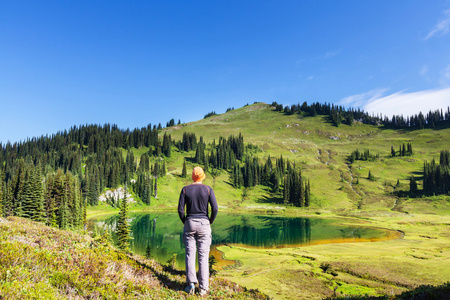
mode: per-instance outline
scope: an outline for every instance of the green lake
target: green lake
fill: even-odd
[[[220,245],[240,245],[246,247],[268,248],[295,247],[331,243],[356,242],[366,242],[393,239],[402,236],[398,232],[376,228],[372,228],[342,224],[342,220],[335,219],[292,217],[265,215],[220,213],[212,226],[212,243],[211,252],[219,261],[219,268],[234,262],[224,260],[220,252],[215,249]],[[183,225],[179,218],[177,213],[163,212],[155,212],[153,213],[131,213],[129,220],[131,227],[131,234],[130,247],[133,252],[140,255],[145,255],[146,249],[150,246],[151,256],[161,263],[165,263],[175,252],[177,256],[177,264],[179,268],[184,268],[184,246],[182,241]],[[88,228],[101,234],[106,230],[112,233],[114,239],[118,215],[107,218],[89,220]]]

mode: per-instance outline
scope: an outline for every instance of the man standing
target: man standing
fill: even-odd
[[[211,241],[211,225],[216,217],[218,212],[218,205],[212,188],[202,183],[206,176],[201,167],[194,167],[192,174],[193,183],[183,188],[180,194],[178,209],[179,216],[184,225],[183,241],[185,246],[185,254],[186,276],[187,286],[185,291],[192,295],[195,291],[195,284],[199,281],[200,295],[206,295],[209,289],[209,256]],[[195,270],[195,258],[198,250],[199,276],[198,281]],[[211,205],[211,215],[208,214],[208,205]]]

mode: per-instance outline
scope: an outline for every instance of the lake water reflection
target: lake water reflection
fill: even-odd
[[[291,247],[329,243],[373,241],[397,238],[399,233],[387,230],[354,226],[340,224],[341,220],[333,219],[289,217],[280,216],[243,214],[229,214],[221,213],[216,220],[212,227],[213,234],[212,239],[212,252],[220,262],[221,266],[232,263],[221,260],[221,255],[215,248],[220,245],[229,244],[235,244],[247,247],[268,248]],[[183,225],[179,219],[177,213],[142,213],[130,214],[131,232],[131,249],[135,254],[145,255],[146,249],[150,247],[151,255],[160,262],[165,263],[175,252],[177,256],[177,263],[180,268],[184,268],[184,246],[182,241]],[[105,230],[111,231],[114,239],[117,220],[117,215],[101,220],[89,220],[89,230],[96,230],[100,233]]]

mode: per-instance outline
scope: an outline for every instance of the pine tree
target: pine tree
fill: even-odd
[[[187,174],[186,160],[184,160],[183,165],[181,177],[184,178],[186,178]]]
[[[410,179],[410,192],[411,196],[412,196],[416,195],[417,191],[417,184],[414,176],[411,176]]]
[[[32,218],[33,220],[42,222],[45,221],[44,197],[44,193],[42,179],[40,169],[40,165],[36,166],[33,173],[32,188],[33,193],[32,196],[32,201],[33,199],[32,205],[34,212]]]
[[[290,187],[289,183],[290,183],[287,177],[285,177],[284,180],[284,188],[283,192],[284,200],[284,204],[286,204],[290,203]]]
[[[4,214],[3,210],[4,204],[4,199],[3,195],[4,189],[4,178],[3,173],[0,167],[0,216],[1,218]]]
[[[306,185],[305,188],[305,207],[309,207],[310,205],[310,196],[311,198],[310,189],[310,181],[308,180],[307,184],[304,185]]]
[[[171,144],[172,146],[171,136],[166,133],[165,133],[163,137],[163,141],[162,150],[163,154],[167,157],[170,157],[171,155]]]
[[[298,198],[299,196],[299,205],[300,207],[304,207],[305,205],[305,188],[306,184],[304,184],[300,172],[298,180],[298,185],[300,189],[298,192],[299,193]]]
[[[82,222],[84,229],[85,230],[86,230],[87,224],[87,199],[86,197],[83,201],[82,199]]]
[[[13,195],[12,184],[10,180],[8,183],[7,181],[5,188],[5,192],[3,196],[3,216],[5,216],[5,217],[13,215],[13,204],[14,206],[13,199]]]
[[[149,157],[147,153],[145,153],[141,155],[139,166],[139,171],[144,172],[149,172],[150,168]]]
[[[278,175],[274,173],[273,174],[273,193],[278,194],[280,189],[280,185]]]
[[[12,188],[13,190],[12,196],[13,208],[13,215],[17,216],[21,216],[23,215],[22,204],[22,195],[24,191],[25,178],[26,170],[25,162],[23,158],[21,158],[18,162],[17,173],[15,177],[14,175]]]
[[[26,170],[23,187],[23,191],[21,195],[21,208],[22,212],[21,216],[25,218],[33,219],[34,214],[35,212],[33,206],[33,181],[32,174],[31,170]]]
[[[150,244],[147,244],[145,255],[146,258],[149,259],[152,257]]]
[[[129,233],[130,231],[129,226],[127,222],[128,214],[127,187],[125,186],[124,192],[124,196],[121,202],[120,206],[119,217],[117,223],[117,230],[116,230],[118,242],[118,247],[123,251],[128,252],[129,250]]]
[[[163,162],[161,169],[160,167],[160,176],[162,177],[166,175],[166,164],[164,159]]]
[[[375,179],[375,178],[369,169],[368,178],[369,180],[374,181]]]
[[[131,178],[132,178],[133,175],[135,171],[135,164],[133,151],[129,150],[127,153],[126,162],[126,169],[128,176],[127,180]]]
[[[214,269],[215,265],[217,264],[217,260],[214,255],[210,255],[209,258],[209,273],[210,277],[216,275],[218,271]]]
[[[63,197],[62,202],[59,208],[58,222],[59,228],[63,229],[67,229],[69,224],[68,220],[69,216],[68,207],[68,190],[66,186],[65,191]]]

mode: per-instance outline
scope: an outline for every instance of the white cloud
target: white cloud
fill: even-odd
[[[362,108],[366,103],[382,97],[388,89],[375,89],[370,91],[363,93],[350,96],[344,98],[339,101],[338,104],[348,107],[358,107]]]
[[[450,29],[450,9],[448,9],[444,11],[444,13],[446,16],[446,18],[435,25],[435,26],[427,35],[424,39],[427,40],[432,37],[436,35],[438,35],[442,36],[448,33]]]
[[[390,117],[393,115],[399,115],[403,114],[405,117],[417,114],[420,112],[426,113],[431,110],[432,111],[439,109],[446,109],[450,104],[450,88],[445,88],[441,89],[433,89],[410,93],[398,92],[384,97],[368,99],[365,105],[361,107],[370,114],[374,113],[375,114],[381,113]]]
[[[311,76],[307,77],[307,80],[311,80],[314,79],[314,76]]]

